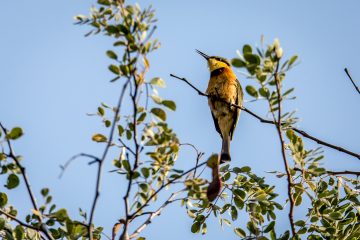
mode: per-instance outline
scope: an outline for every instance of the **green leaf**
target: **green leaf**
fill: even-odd
[[[125,130],[124,130],[123,126],[119,125],[118,126],[118,132],[119,136],[123,136],[121,135],[123,134]]]
[[[199,223],[201,222],[194,222],[192,226],[191,227],[191,232],[194,233],[198,233],[200,229],[201,224]]]
[[[268,88],[264,87],[263,87],[259,89],[259,92],[262,97],[268,98],[270,96],[270,92]]]
[[[6,193],[0,192],[0,207],[4,207],[6,205],[8,201],[8,197],[7,197]]]
[[[107,137],[103,136],[105,135],[100,134],[96,134],[92,136],[92,140],[96,142],[105,142],[107,141]]]
[[[66,209],[60,209],[54,213],[54,217],[58,219],[61,222],[66,221],[64,220],[68,219],[67,209],[66,211]]]
[[[250,172],[251,170],[252,169],[248,166],[245,166],[239,169],[241,170],[239,171],[244,172]]]
[[[289,67],[294,64],[298,57],[299,56],[295,55],[291,57],[288,63]]]
[[[15,234],[15,236],[16,240],[23,240],[25,237],[25,232],[22,226],[21,225],[17,225],[14,230]]]
[[[238,212],[235,206],[231,206],[231,217],[233,221],[237,220],[238,216]]]
[[[249,85],[247,87],[246,85],[246,89],[245,87],[247,93],[251,96],[256,97],[254,98],[258,98],[258,93],[257,91],[253,86]]]
[[[237,236],[238,234],[238,236],[243,238],[246,237],[246,233],[243,229],[239,228],[235,228],[234,231]]]
[[[246,54],[251,54],[252,53],[252,49],[250,45],[247,44],[243,46],[243,52],[244,56]]]
[[[293,224],[297,225],[295,226],[304,227],[305,225],[305,221],[301,220],[299,220]]]
[[[166,121],[166,115],[165,111],[160,108],[152,108],[151,110],[151,114],[152,113],[160,119],[164,121]]]
[[[273,222],[270,222],[268,226],[264,229],[264,232],[267,233],[274,229],[275,223],[275,221],[271,221]]]
[[[138,117],[137,122],[137,124],[139,124],[144,121],[144,120],[146,117],[147,113],[145,112],[144,112]]]
[[[14,127],[7,135],[7,137],[6,135],[7,139],[15,140],[19,138],[23,135],[23,131],[22,128],[18,127]]]
[[[150,81],[150,84],[158,86],[164,88],[166,87],[165,81],[162,79],[158,77],[154,78]]]
[[[176,110],[176,105],[174,101],[168,100],[163,100],[162,103],[163,105],[170,109],[174,111]]]
[[[44,197],[46,197],[47,196],[49,192],[49,188],[43,188],[41,191],[41,195]]]
[[[342,214],[338,212],[333,212],[329,214],[329,217],[333,220],[341,220],[342,218]]]
[[[251,64],[258,65],[259,65],[261,61],[259,57],[259,56],[249,53],[245,54],[244,55],[245,60]]]
[[[145,178],[148,178],[150,174],[150,170],[147,168],[143,168],[142,167],[141,172]]]
[[[103,108],[102,107],[98,107],[98,113],[100,116],[104,116],[105,112]]]
[[[241,68],[246,66],[246,63],[240,59],[238,58],[233,58],[231,61],[231,63],[234,67]]]
[[[120,70],[118,66],[113,64],[112,64],[108,67],[111,72],[118,75],[119,73],[120,75]]]
[[[10,174],[8,177],[7,182],[5,186],[6,187],[9,189],[11,189],[16,188],[19,184],[20,181],[19,180],[18,176],[15,174]]]
[[[117,54],[114,52],[110,50],[109,49],[106,53],[107,56],[112,59],[117,60],[118,58]]]

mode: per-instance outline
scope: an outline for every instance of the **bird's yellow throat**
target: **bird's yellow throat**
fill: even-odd
[[[216,60],[216,59],[211,58],[209,59],[208,60],[208,64],[210,71],[211,72],[217,69],[225,67],[225,68],[229,68],[229,66],[225,63],[221,61]]]

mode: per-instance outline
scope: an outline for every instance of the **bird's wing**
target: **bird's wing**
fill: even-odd
[[[211,113],[214,123],[216,130],[220,135],[222,138],[222,134],[217,120],[214,115],[212,111],[211,112]],[[211,99],[210,101],[212,101]],[[213,104],[212,102],[211,104]]]
[[[236,106],[237,105],[242,105],[243,99],[243,91],[239,81],[236,78],[236,85],[237,93],[235,101]],[[238,108],[237,108],[233,116],[233,125],[230,130],[230,137],[232,140],[234,130],[235,130],[239,117],[240,113],[240,109]]]

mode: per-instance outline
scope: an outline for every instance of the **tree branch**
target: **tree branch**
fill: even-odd
[[[97,157],[96,156],[85,153],[80,153],[76,155],[75,155],[68,160],[64,165],[60,165],[61,171],[59,175],[59,178],[61,178],[65,172],[66,170],[72,162],[76,159],[80,157],[86,157],[94,159],[94,161],[99,161],[101,160]],[[93,161],[89,163],[89,164],[93,162]]]
[[[289,128],[305,137],[316,142],[321,145],[334,149],[349,155],[358,158],[360,161],[360,154],[350,151],[342,147],[337,146],[324,141],[317,138],[300,129],[293,127],[287,127]],[[263,118],[245,107],[231,103],[226,102],[226,101],[221,99],[217,99],[218,101],[222,101],[229,104],[231,106],[240,109],[254,117],[263,123],[277,125],[274,121],[266,119]],[[179,77],[173,74],[170,74],[170,76],[178,79],[183,81],[189,85],[192,88],[200,95],[208,98],[212,97],[201,91],[188,81],[187,79]]]
[[[360,94],[360,88],[356,85],[349,72],[347,68],[344,69],[344,70],[348,77],[352,83],[357,92]]]
[[[120,111],[124,95],[128,85],[129,85],[130,81],[128,81],[123,85],[117,105],[113,120],[110,131],[107,143],[101,159],[98,159],[98,168],[96,182],[95,194],[92,205],[90,215],[88,226],[88,228],[89,236],[90,240],[93,240],[93,220],[95,212],[98,199],[100,195],[100,192],[101,180],[103,164],[104,162],[110,147],[111,147],[112,142],[116,124]]]
[[[35,196],[33,193],[29,180],[26,173],[26,169],[22,166],[13,149],[10,141],[6,136],[8,133],[7,129],[3,126],[1,122],[0,121],[0,126],[3,131],[4,132],[6,141],[9,149],[9,153],[8,156],[12,159],[13,159],[15,163],[20,170],[22,176],[25,183],[26,188],[30,198],[33,206],[35,210],[39,212]],[[38,215],[41,226],[40,230],[47,238],[52,240],[54,239],[46,227],[47,226],[43,224],[43,219],[41,215],[42,214]]]
[[[326,174],[331,175],[351,175],[360,176],[360,171],[353,171],[346,170],[342,171],[326,171]],[[294,170],[300,172],[306,171],[305,169],[301,169],[297,167],[295,167]]]
[[[289,215],[288,213],[291,228],[292,232],[293,237],[296,233],[293,214],[294,210],[294,199],[292,194],[293,180],[291,175],[290,170],[285,151],[285,144],[283,138],[282,132],[281,113],[282,109],[281,105],[282,99],[280,85],[280,80],[278,75],[279,63],[279,59],[278,59],[276,68],[274,76],[276,84],[277,97],[278,103],[278,108],[277,112],[278,112],[277,122],[274,115],[274,121],[276,121],[276,127],[278,134],[281,146],[281,152],[286,172],[288,184],[287,188],[288,192],[288,196],[290,204]]]
[[[29,228],[35,230],[39,232],[41,231],[40,229],[33,226],[24,222],[23,222],[15,217],[16,216],[13,216],[0,209],[0,214],[2,214],[6,216],[16,222],[24,227]]]
[[[148,212],[149,216],[144,223],[139,226],[129,237],[131,239],[136,237],[137,236],[151,223],[152,219],[161,214],[161,211],[168,205],[176,201],[176,200],[173,200],[178,194],[184,191],[184,189],[179,191],[178,191],[171,194],[169,198],[155,211],[153,212]],[[180,199],[176,199],[178,200]],[[138,214],[137,216],[139,216]]]
[[[149,202],[163,189],[167,186],[186,175],[192,171],[193,171],[199,167],[200,167],[206,164],[208,162],[207,161],[203,162],[179,175],[180,176],[169,181],[165,184],[164,184],[155,191],[145,202],[142,206],[137,209],[134,213],[130,215],[130,218],[132,218],[136,216],[142,209],[146,207]]]

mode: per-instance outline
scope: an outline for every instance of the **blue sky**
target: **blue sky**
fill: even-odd
[[[274,38],[279,38],[286,57],[299,54],[300,64],[288,74],[287,86],[296,88],[297,100],[288,103],[289,109],[297,109],[301,121],[297,126],[320,138],[358,152],[360,151],[359,136],[359,97],[343,71],[344,67],[348,67],[355,80],[360,79],[359,61],[360,45],[358,1],[234,1],[221,2],[217,1],[153,1],[159,21],[156,36],[162,43],[161,49],[150,56],[151,70],[149,77],[160,76],[166,80],[168,87],[160,90],[160,95],[177,101],[178,111],[169,115],[169,120],[182,142],[191,142],[208,155],[220,150],[220,140],[214,128],[206,101],[184,84],[168,76],[171,72],[187,78],[200,88],[205,90],[209,76],[205,61],[193,50],[197,48],[209,54],[231,58],[236,56],[235,51],[247,43],[253,45],[259,44],[261,35],[265,35],[265,42],[271,43]],[[84,38],[86,28],[73,25],[73,16],[81,13],[86,14],[94,1],[54,1],[36,0],[32,1],[4,1],[0,3],[2,28],[0,42],[0,110],[0,120],[8,127],[19,125],[25,129],[25,136],[15,143],[16,152],[24,156],[24,162],[36,193],[44,186],[50,187],[58,206],[66,207],[74,217],[79,207],[88,210],[92,201],[95,179],[95,166],[89,167],[85,159],[75,162],[62,179],[58,180],[59,166],[76,153],[85,152],[100,155],[104,146],[90,142],[93,133],[103,130],[98,119],[88,117],[85,113],[94,112],[101,101],[114,105],[120,89],[107,81],[113,76],[106,70],[111,61],[105,56],[105,51],[111,48],[111,42],[105,37]],[[244,112],[240,119],[232,144],[232,166],[250,165],[257,174],[264,175],[277,186],[277,192],[286,194],[285,182],[264,172],[283,169],[275,128],[260,123]],[[150,239],[166,239],[170,234],[173,239],[237,239],[229,228],[221,229],[214,218],[209,221],[208,235],[204,237],[190,233],[191,221],[178,205],[173,205],[157,218],[144,233]],[[95,222],[105,226],[109,234],[111,224],[123,214],[121,207],[124,184],[117,175],[106,173]],[[325,148],[326,166],[334,170],[360,170],[358,160]],[[10,194],[10,201],[22,211],[30,209],[30,203],[22,187]],[[177,162],[181,167],[192,166],[194,154],[186,149]],[[262,103],[246,103],[247,107],[264,116],[267,112]],[[241,83],[245,86],[252,82],[238,74]],[[106,169],[111,170],[111,159],[107,159]],[[280,228],[287,228],[286,218],[281,217],[284,221]],[[147,6],[148,1],[140,1],[140,6]],[[308,147],[314,147],[314,143],[306,141]]]

